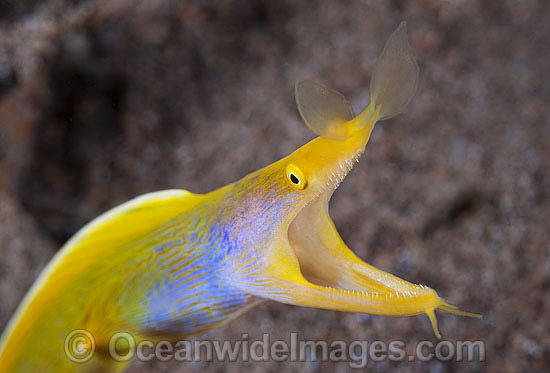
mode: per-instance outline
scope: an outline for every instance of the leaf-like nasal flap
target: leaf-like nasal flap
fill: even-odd
[[[383,50],[376,62],[370,84],[371,103],[374,107],[381,106],[379,120],[389,119],[404,110],[414,95],[417,87],[419,71],[412,49],[408,41],[406,23],[402,21],[399,26],[392,34],[387,41]]]
[[[308,127],[319,136],[325,138],[333,140],[342,141],[349,137],[348,127],[344,124],[355,117],[351,103],[340,93],[332,89],[319,84],[310,80],[298,80],[296,83],[295,92],[297,107],[302,118]]]

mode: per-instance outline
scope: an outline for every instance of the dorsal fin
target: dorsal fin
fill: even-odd
[[[57,340],[63,352],[63,337],[59,333],[65,329],[70,330],[83,327],[82,318],[87,315],[86,310],[74,306],[71,300],[78,302],[80,299],[67,299],[67,294],[74,294],[69,289],[80,289],[84,292],[91,291],[98,291],[96,278],[87,271],[100,261],[119,260],[132,257],[133,251],[124,249],[128,245],[194,207],[202,196],[182,190],[166,190],[142,195],[112,209],[93,220],[85,226],[66,243],[45,268],[18,308],[0,339],[0,366],[17,366],[22,363],[32,366],[47,361],[58,366],[60,371],[67,364],[74,366],[73,362],[62,354],[46,355],[49,348],[56,350],[53,346],[43,345]],[[107,325],[111,322],[109,309],[100,309],[104,314],[101,323]],[[62,313],[64,325],[55,324],[51,318]],[[38,352],[30,357],[26,352],[35,347]],[[106,284],[113,279],[114,275],[101,280]],[[102,336],[94,334],[97,344]]]

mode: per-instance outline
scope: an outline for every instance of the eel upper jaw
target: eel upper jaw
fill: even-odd
[[[398,296],[402,293],[413,291],[424,291],[429,288],[419,285],[415,285],[383,271],[377,269],[364,262],[359,258],[345,245],[328,213],[328,205],[333,193],[358,161],[365,149],[363,144],[354,152],[339,161],[324,178],[325,182],[313,199],[301,207],[286,227],[287,244],[297,259],[294,263],[299,268],[295,268],[306,281],[326,288],[356,292],[362,294],[390,294]],[[293,273],[292,269],[287,269],[286,273]]]

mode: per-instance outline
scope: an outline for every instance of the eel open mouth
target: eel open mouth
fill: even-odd
[[[371,266],[356,256],[342,241],[328,213],[328,203],[333,191],[344,178],[362,152],[376,122],[398,115],[408,104],[416,90],[419,69],[408,41],[405,23],[401,23],[397,30],[391,35],[375,65],[370,86],[370,103],[358,116],[354,116],[351,104],[341,93],[307,80],[298,81],[296,85],[296,102],[302,119],[319,137],[290,155],[293,160],[303,158],[316,177],[311,184],[317,186],[321,182],[327,182],[313,199],[299,210],[286,229],[287,238],[278,235],[268,258],[266,269],[269,279],[257,283],[256,294],[283,302],[303,306],[390,316],[407,316],[426,313],[430,320],[436,336],[440,337],[434,310],[439,309],[460,315],[477,317],[481,315],[463,312],[440,298],[434,290],[426,286],[413,284]]]
[[[317,285],[330,288],[360,292],[379,293],[406,291],[411,289],[411,284],[395,277],[378,270],[361,261],[353,253],[344,243],[337,231],[328,213],[328,204],[332,191],[328,188],[301,210],[292,221],[288,229],[288,240],[298,260],[302,275],[310,282]],[[363,268],[358,268],[355,264],[361,264]]]
[[[309,285],[309,293],[296,291],[309,299],[293,303],[315,307],[390,316],[407,316],[426,313],[430,319],[435,335],[440,338],[434,310],[439,309],[458,315],[481,318],[480,315],[461,311],[438,296],[435,290],[423,285],[413,284],[369,265],[356,256],[344,243],[338,233],[328,213],[328,201],[332,194],[332,189],[328,188],[301,210],[290,224],[288,230],[288,241],[297,258],[302,276]]]

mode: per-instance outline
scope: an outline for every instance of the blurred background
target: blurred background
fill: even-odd
[[[390,33],[405,19],[421,70],[419,92],[402,115],[377,125],[363,158],[336,192],[330,205],[331,215],[348,246],[369,263],[413,282],[427,284],[460,308],[484,314],[483,321],[440,313],[440,327],[445,340],[482,340],[486,347],[486,362],[370,362],[367,367],[371,371],[492,372],[550,369],[550,125],[550,4],[544,0],[301,1],[53,0],[4,0],[0,2],[0,299],[0,326],[2,330],[27,289],[59,247],[84,224],[107,209],[145,192],[178,187],[203,193],[233,181],[284,156],[314,137],[302,122],[295,107],[293,85],[297,78],[310,78],[343,92],[360,111],[368,102],[368,86],[374,63]],[[435,340],[427,317],[390,318],[302,308],[267,302],[206,337],[218,339],[240,339],[243,332],[260,341],[263,333],[272,333],[272,339],[289,340],[289,332],[298,332],[299,339],[405,341],[411,353],[419,340]],[[348,371],[348,363],[310,362],[294,363],[133,363],[130,371],[279,371]]]

